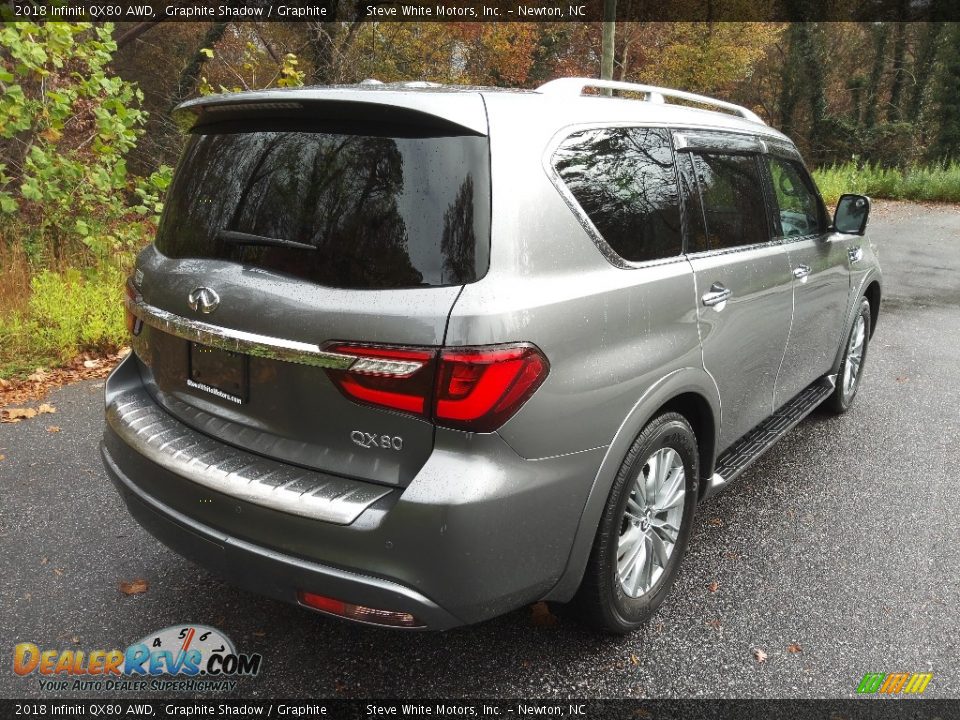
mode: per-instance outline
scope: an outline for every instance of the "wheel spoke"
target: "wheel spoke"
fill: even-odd
[[[651,533],[649,536],[653,553],[661,567],[665,569],[668,559],[668,552],[662,540],[657,533]]]
[[[633,597],[637,596],[640,585],[647,568],[650,564],[649,552],[647,550],[647,539],[644,535],[639,545],[639,552],[635,557],[630,571],[631,575],[631,580],[629,588],[630,593]]]
[[[661,524],[652,524],[652,528],[659,536],[663,541],[671,544],[675,544],[679,533],[679,528],[667,521],[663,521]]]

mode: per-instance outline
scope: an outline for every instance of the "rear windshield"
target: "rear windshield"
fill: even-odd
[[[209,132],[191,135],[168,194],[156,241],[157,250],[170,257],[223,259],[281,272],[327,286],[364,289],[457,285],[472,282],[485,274],[489,253],[490,180],[487,138],[477,137],[385,137],[298,131]],[[299,247],[284,246],[272,241],[298,243]]]

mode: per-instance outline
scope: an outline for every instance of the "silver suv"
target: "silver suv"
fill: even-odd
[[[846,411],[855,397],[880,304],[881,277],[874,250],[863,236],[870,205],[864,196],[843,196],[831,221],[794,144],[744,107],[660,87],[562,78],[532,91],[375,84],[246,93],[194,99],[177,111],[190,133],[154,243],[141,253],[126,292],[133,351],[107,382],[103,462],[134,517],[161,541],[245,588],[335,616],[376,625],[439,629],[481,621],[536,600],[573,602],[585,618],[606,631],[627,632],[642,624],[665,598],[678,571],[698,502],[728,483],[816,406]],[[596,89],[623,92],[624,98],[591,95]]]

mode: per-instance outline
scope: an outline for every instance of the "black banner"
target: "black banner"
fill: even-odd
[[[631,720],[643,719],[670,720],[692,719],[715,720],[767,720],[771,718],[786,718],[802,720],[941,720],[960,717],[960,700],[883,699],[803,700],[462,700],[220,700],[212,699],[188,700],[0,700],[0,717],[7,718],[208,718],[215,720],[226,718],[331,718],[347,720],[374,718],[478,718],[553,718]]]
[[[551,21],[593,22],[605,19],[603,0],[189,0],[6,0],[2,13],[5,20],[21,21],[200,22],[217,20],[299,22],[365,21],[376,22],[437,22],[454,21],[499,22],[522,21],[530,22]],[[612,18],[618,21],[704,21],[960,21],[960,4],[954,0],[819,0],[617,0]]]

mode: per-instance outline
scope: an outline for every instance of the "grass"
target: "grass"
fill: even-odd
[[[869,165],[858,167],[854,162],[820,168],[812,173],[827,205],[834,205],[842,193],[853,193],[867,195],[873,198],[960,203],[960,162],[953,162],[909,167],[905,169],[897,168],[886,168]]]
[[[123,274],[119,267],[105,265],[101,267],[81,270],[73,268],[62,272],[41,270],[30,279],[28,294],[18,302],[8,304],[0,313],[0,378],[11,379],[27,375],[37,368],[61,365],[84,352],[99,354],[114,352],[126,342],[126,332],[122,303]],[[0,272],[0,283],[5,280]]]

